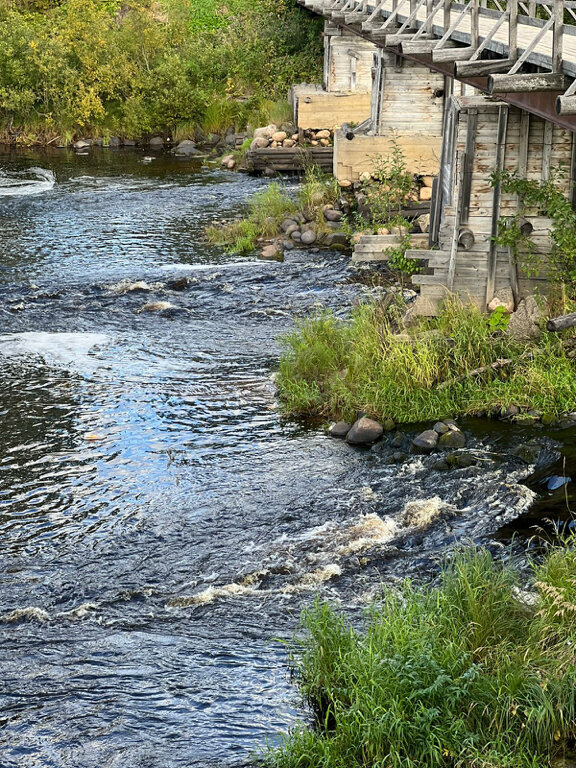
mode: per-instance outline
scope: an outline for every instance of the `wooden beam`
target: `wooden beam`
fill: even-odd
[[[487,89],[489,94],[506,93],[518,93],[552,91],[565,91],[567,84],[567,79],[565,75],[561,73],[533,73],[529,74],[496,74],[488,76],[488,82]]]
[[[553,134],[554,124],[549,121],[545,121],[544,126],[544,130],[542,154],[541,181],[544,182],[548,180],[550,172],[550,162],[552,150]]]
[[[467,47],[455,48],[445,48],[439,49],[437,48],[432,51],[432,61],[436,63],[453,62],[459,60],[468,60],[473,55],[474,49],[468,45]]]
[[[503,60],[481,61],[476,60],[464,61],[457,61],[454,65],[454,73],[455,77],[484,77],[496,73],[504,72],[508,71],[514,62],[512,59],[501,59]]]
[[[567,315],[549,319],[546,324],[546,329],[551,332],[557,332],[576,326],[576,313],[571,313]]]

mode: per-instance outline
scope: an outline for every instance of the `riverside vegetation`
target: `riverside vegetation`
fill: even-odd
[[[501,313],[487,316],[471,306],[453,300],[447,302],[437,318],[420,318],[412,327],[403,328],[400,321],[403,307],[387,307],[378,301],[363,303],[353,309],[349,320],[340,319],[325,311],[297,323],[295,330],[284,338],[277,384],[285,411],[290,414],[354,420],[359,411],[380,420],[391,419],[396,422],[427,421],[468,414],[473,415],[498,413],[513,405],[525,411],[536,410],[552,421],[562,413],[573,411],[576,400],[576,378],[574,371],[572,331],[562,336],[546,335],[534,342],[519,341],[506,332]]]
[[[463,550],[445,568],[437,587],[419,588],[409,582],[384,590],[381,600],[368,611],[364,629],[351,628],[344,617],[325,604],[318,603],[303,615],[304,638],[295,644],[292,660],[295,678],[314,715],[315,729],[297,728],[277,750],[269,752],[268,763],[275,768],[376,768],[443,768],[465,766],[472,768],[546,768],[554,756],[561,756],[573,745],[576,734],[576,556],[575,541],[570,537],[567,548],[554,550],[535,568],[529,592],[521,591],[512,565],[496,565],[487,551]]]
[[[0,140],[27,144],[71,139],[75,135],[99,137],[114,135],[136,138],[157,132],[169,133],[177,140],[194,136],[194,131],[225,133],[228,128],[262,124],[285,114],[285,95],[293,82],[319,79],[322,47],[319,22],[291,0],[230,0],[225,5],[212,0],[0,0]]]

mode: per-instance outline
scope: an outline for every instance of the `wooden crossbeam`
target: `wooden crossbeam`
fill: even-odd
[[[483,77],[497,73],[507,72],[514,63],[512,59],[501,59],[503,60],[481,61],[474,60],[464,61],[456,61],[454,65],[454,73],[455,77]]]
[[[489,94],[508,93],[523,93],[549,91],[565,91],[567,84],[567,79],[565,75],[561,73],[546,73],[512,74],[497,74],[489,75],[487,89]]]
[[[435,63],[453,62],[459,60],[469,60],[474,51],[473,47],[467,46],[468,47],[434,49],[432,52],[432,61]]]

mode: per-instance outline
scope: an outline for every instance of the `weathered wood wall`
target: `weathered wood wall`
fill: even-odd
[[[363,172],[373,170],[375,161],[378,156],[388,156],[396,144],[401,150],[405,156],[407,170],[414,174],[435,176],[438,172],[441,150],[441,136],[431,136],[425,133],[419,134],[404,135],[399,133],[395,136],[391,133],[386,136],[357,135],[351,140],[346,139],[341,131],[336,131],[334,138],[334,174],[339,181],[346,180],[357,181]]]
[[[324,88],[330,92],[347,92],[370,93],[372,86],[372,70],[373,56],[377,49],[374,44],[340,27],[327,24],[325,30],[325,44],[326,48],[325,57]]]
[[[307,89],[304,85],[294,89],[295,122],[300,130],[326,128],[332,130],[343,123],[361,123],[370,116],[370,93],[336,93]]]

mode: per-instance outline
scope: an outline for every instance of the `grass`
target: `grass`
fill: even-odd
[[[292,662],[298,687],[315,715],[315,727],[296,729],[277,750],[268,752],[267,763],[274,768],[384,768],[545,768],[552,757],[563,753],[576,737],[576,554],[572,540],[568,549],[555,551],[535,571],[533,602],[522,601],[513,567],[496,565],[486,550],[463,550],[445,567],[438,587],[418,588],[406,581],[399,589],[385,589],[381,600],[369,610],[363,629],[355,629],[328,605],[319,602],[303,614],[304,637],[294,644]]]
[[[223,225],[211,225],[204,231],[209,243],[222,246],[231,252],[248,253],[256,248],[259,240],[282,235],[281,224],[285,218],[296,215],[306,209],[314,211],[316,230],[320,233],[324,232],[325,226],[322,205],[332,204],[339,198],[339,189],[335,178],[324,175],[315,165],[305,170],[304,182],[294,198],[281,184],[274,182],[265,189],[256,193],[250,202],[247,217]]]
[[[566,357],[561,338],[551,334],[543,336],[538,344],[517,343],[505,332],[493,328],[489,319],[475,308],[453,301],[447,303],[438,318],[421,320],[417,325],[401,334],[396,333],[400,309],[385,310],[376,302],[361,304],[354,309],[348,321],[341,320],[324,311],[297,323],[295,330],[282,339],[283,349],[277,382],[284,410],[287,414],[352,419],[361,411],[375,418],[390,418],[397,422],[425,421],[485,411],[494,412],[514,404],[525,410],[534,409],[552,417],[573,409],[576,401],[576,377],[573,362]],[[489,365],[499,359],[512,360],[511,364],[473,376],[470,372]]]

